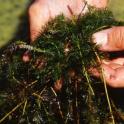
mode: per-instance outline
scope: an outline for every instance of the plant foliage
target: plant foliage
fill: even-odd
[[[77,124],[81,123],[88,124],[94,124],[107,123],[111,122],[111,116],[107,102],[106,97],[104,90],[103,81],[93,78],[88,71],[90,67],[94,67],[99,69],[99,58],[106,57],[103,53],[98,50],[98,46],[92,42],[92,34],[98,31],[103,29],[108,28],[114,25],[123,25],[123,22],[117,22],[114,18],[111,12],[107,10],[97,10],[90,8],[88,13],[82,16],[74,16],[72,20],[67,19],[62,15],[58,16],[52,21],[47,24],[44,31],[36,40],[33,45],[29,45],[23,42],[19,41],[12,43],[4,49],[1,55],[0,64],[0,81],[1,85],[0,96],[0,123],[4,123],[33,124],[57,124],[61,122],[63,124],[67,124],[72,123]],[[22,57],[25,51],[27,51],[31,57],[30,62],[23,62]],[[62,86],[62,88],[57,88]]]

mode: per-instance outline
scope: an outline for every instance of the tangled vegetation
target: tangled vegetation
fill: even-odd
[[[31,45],[26,44],[25,42],[19,41],[12,43],[4,49],[1,55],[0,62],[0,84],[1,82],[0,91],[0,123],[25,124],[59,124],[57,123],[67,124],[71,123],[78,124],[110,124],[121,123],[122,118],[117,113],[116,108],[111,100],[108,95],[106,84],[104,80],[104,74],[102,74],[102,70],[99,65],[100,61],[102,57],[106,57],[106,55],[98,50],[98,46],[92,42],[92,34],[98,31],[103,29],[108,28],[114,25],[123,25],[123,22],[117,22],[114,18],[111,12],[107,10],[97,10],[90,8],[88,13],[83,16],[74,16],[72,20],[65,19],[63,15],[58,16],[52,21],[48,23],[43,33],[37,38],[35,42]],[[92,76],[88,71],[90,67],[94,67],[101,71],[101,79],[97,79]],[[31,57],[29,62],[22,61],[22,56],[26,50]],[[57,87],[60,85],[60,88]]]

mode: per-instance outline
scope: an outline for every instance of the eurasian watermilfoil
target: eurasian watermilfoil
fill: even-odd
[[[82,123],[92,123],[99,124],[103,122],[108,123],[107,120],[109,111],[105,96],[103,85],[103,82],[92,77],[88,71],[89,67],[97,67],[99,70],[99,61],[102,57],[106,57],[103,53],[98,50],[98,46],[92,42],[92,34],[103,29],[118,25],[123,25],[123,22],[119,22],[115,20],[111,12],[106,9],[104,10],[97,10],[93,8],[90,8],[88,13],[82,16],[74,16],[72,20],[67,19],[62,15],[57,17],[46,25],[44,32],[35,40],[34,44],[29,45],[21,41],[18,41],[11,44],[4,49],[1,55],[0,64],[0,81],[3,86],[0,91],[0,106],[1,110],[0,115],[0,122],[15,123],[20,123],[18,124],[27,123],[36,123],[38,124],[43,123],[47,123],[54,124],[59,122],[66,123],[73,123],[77,124]],[[26,63],[22,61],[22,57],[25,51],[27,51],[31,57],[30,61]],[[62,83],[62,89],[61,87],[57,93],[54,87],[58,81]],[[101,89],[102,90],[98,90],[98,85],[100,85]]]

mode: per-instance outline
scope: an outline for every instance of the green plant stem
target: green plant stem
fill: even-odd
[[[53,54],[47,50],[43,50],[39,48],[37,48],[33,46],[25,44],[24,44],[17,45],[20,47],[18,48],[25,49],[32,51],[41,53],[45,53],[53,56]]]
[[[81,59],[82,64],[82,68],[85,76],[90,89],[92,95],[95,95],[94,91],[90,83],[90,77],[89,79],[88,74],[86,70],[85,65],[83,61],[83,59]],[[82,58],[84,56],[82,54],[80,45],[78,41],[77,42],[77,46],[79,50],[80,57]]]
[[[103,68],[101,69],[102,73],[101,71],[103,80],[106,96],[107,100],[110,112],[112,120],[112,123],[115,124],[114,116],[113,113],[110,101],[108,93],[107,86],[105,79],[104,71]]]
[[[30,83],[30,84],[25,87],[25,88],[29,88],[30,87],[39,81],[36,80]]]
[[[9,112],[2,118],[0,119],[0,123],[1,123],[10,115],[16,110],[23,104],[24,104],[25,101],[24,101],[20,103]]]
[[[26,108],[27,104],[27,99],[26,99],[24,104],[23,113],[22,115],[26,114],[25,113]]]
[[[108,104],[110,113],[111,114],[112,122],[114,124],[115,124],[115,121],[112,109],[109,97],[108,92],[107,86],[106,82],[103,68],[101,66],[101,72],[102,76],[101,74],[102,77],[101,77],[103,81],[104,85],[105,92]],[[100,57],[98,55],[96,51],[95,53],[99,63],[101,63]]]
[[[57,104],[58,102],[59,112],[60,113],[62,120],[64,118],[63,113],[61,109],[61,107],[59,101],[57,100],[58,101]],[[54,89],[51,87],[51,89],[57,99],[57,95]]]
[[[49,114],[42,100],[44,99],[38,94],[36,93],[31,94],[41,100],[41,103],[43,107],[47,117],[50,124],[50,122]]]
[[[75,82],[75,100],[76,112],[76,120],[77,118],[76,123],[77,124],[81,123],[79,121],[79,113],[77,112],[78,108],[77,93],[77,89],[78,91],[77,87],[78,89],[77,82]]]

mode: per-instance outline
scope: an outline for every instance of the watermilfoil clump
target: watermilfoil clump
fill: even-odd
[[[92,124],[97,124],[104,123],[106,124],[110,122],[114,123],[114,116],[111,110],[111,106],[108,105],[109,100],[106,100],[106,95],[103,81],[94,78],[88,71],[92,67],[96,67],[102,71],[99,66],[100,59],[106,56],[98,50],[98,46],[92,42],[92,34],[98,31],[103,29],[108,28],[114,25],[122,25],[123,23],[116,21],[113,16],[111,12],[107,10],[100,10],[90,9],[88,13],[83,16],[76,16],[71,20],[66,19],[63,15],[58,16],[52,21],[48,23],[44,31],[36,40],[33,45],[28,45],[22,41],[18,41],[9,45],[6,49],[4,49],[1,55],[0,64],[0,81],[3,86],[0,91],[0,109],[1,107],[0,116],[0,123],[17,123],[21,124],[25,123],[38,124],[44,123],[42,124],[55,124],[60,122],[64,124],[71,123],[77,124],[81,123]],[[22,61],[22,57],[25,51],[28,51],[31,57],[30,61],[26,63]],[[99,91],[99,86],[101,88]]]

